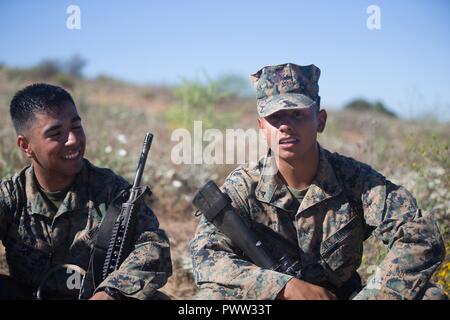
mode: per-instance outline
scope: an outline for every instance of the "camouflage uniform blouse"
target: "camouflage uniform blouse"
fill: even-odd
[[[273,170],[274,158],[269,155],[265,157],[254,167],[245,166],[237,168],[228,177],[221,189],[231,197],[234,207],[256,230],[258,225],[266,225],[295,245],[303,265],[319,264],[324,268],[311,283],[338,288],[354,274],[360,265],[363,251],[363,241],[371,234],[383,242],[390,250],[365,288],[358,294],[357,299],[414,299],[419,297],[427,287],[431,276],[443,260],[445,251],[438,227],[432,219],[418,208],[415,200],[405,188],[394,184],[368,166],[353,159],[329,152],[319,146],[320,156],[318,171],[299,207],[294,204],[296,200],[278,175],[268,174],[269,169]],[[196,283],[200,289],[199,298],[226,299],[274,299],[291,277],[271,270],[264,270],[251,263],[218,229],[202,217],[190,246]],[[265,243],[275,257],[281,248],[272,248]]]
[[[83,168],[73,184],[56,212],[44,197],[35,179],[33,168],[28,166],[10,178],[3,180],[0,185],[0,237],[6,249],[6,256],[11,276],[32,288],[37,288],[47,270],[59,264],[75,264],[87,271],[91,249],[95,241],[99,225],[112,199],[122,190],[130,186],[125,180],[108,169],[97,168],[84,159]],[[117,289],[127,296],[140,299],[150,298],[154,294],[156,289],[163,286],[172,272],[169,245],[165,232],[159,228],[159,223],[150,208],[145,208],[139,212],[135,238],[135,248],[117,271],[113,272],[100,284],[99,288],[109,286]]]

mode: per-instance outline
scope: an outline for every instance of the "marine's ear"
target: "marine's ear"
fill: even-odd
[[[324,131],[326,124],[327,117],[327,113],[326,110],[322,109],[323,110],[319,110],[317,114],[317,132],[321,133]]]
[[[258,127],[261,129],[264,129],[263,123],[263,119],[259,117],[257,119],[258,123]]]
[[[16,142],[18,147],[25,153],[28,158],[32,158],[34,154],[34,153],[31,146],[30,145],[28,139],[24,136],[20,134],[17,136],[17,140]]]

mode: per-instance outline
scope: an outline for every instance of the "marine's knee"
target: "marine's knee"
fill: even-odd
[[[448,296],[445,294],[444,290],[435,285],[431,283],[429,283],[425,288],[422,295],[419,299],[424,300],[448,300]]]

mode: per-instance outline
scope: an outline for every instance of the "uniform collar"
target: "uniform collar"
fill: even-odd
[[[264,159],[262,164],[261,175],[255,190],[255,195],[258,200],[262,202],[268,203],[285,211],[292,211],[292,204],[295,200],[284,182],[279,176],[274,156],[269,153]],[[316,175],[308,189],[299,209],[300,212],[307,209],[318,203],[335,196],[341,192],[341,187],[337,179],[332,166],[328,158],[328,152],[319,145],[319,166]]]
[[[38,214],[49,218],[53,217],[55,218],[65,213],[76,210],[82,209],[88,207],[89,197],[88,185],[89,177],[89,164],[87,160],[84,160],[83,167],[79,174],[76,177],[74,182],[68,191],[56,214],[43,196],[41,192],[35,176],[33,167],[31,166],[25,171],[26,183],[26,192],[28,200],[28,204],[32,214]]]

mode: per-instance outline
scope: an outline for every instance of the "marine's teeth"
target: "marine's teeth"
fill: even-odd
[[[78,150],[77,152],[68,154],[62,157],[65,158],[63,159],[70,160],[74,159],[79,156],[80,152]]]

